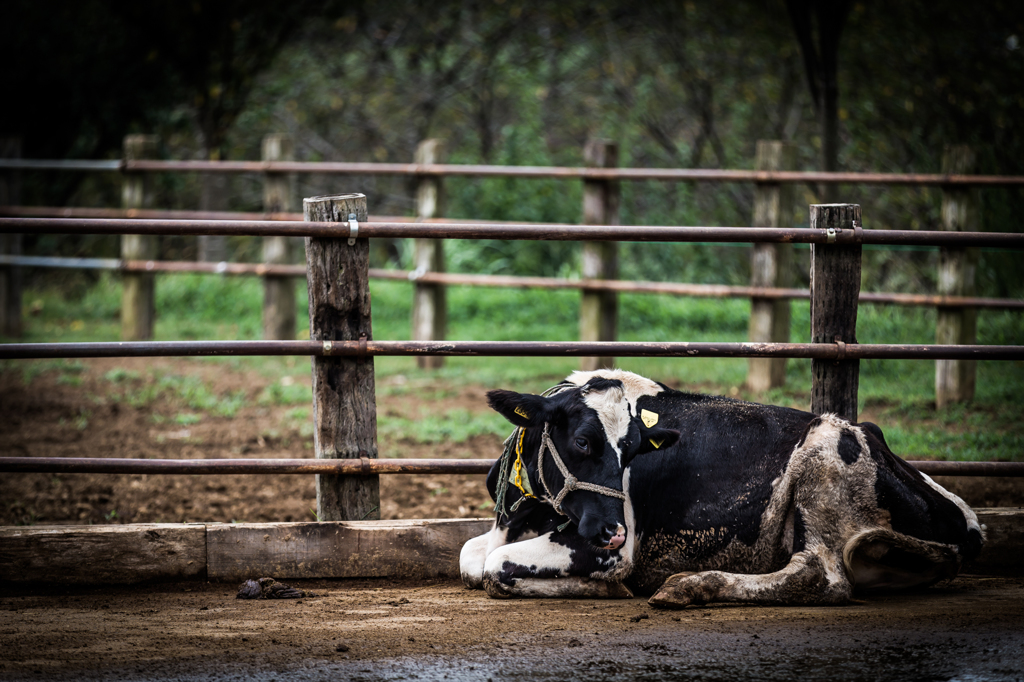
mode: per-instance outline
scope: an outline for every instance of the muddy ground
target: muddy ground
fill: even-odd
[[[244,601],[235,599],[236,585],[191,583],[128,589],[87,589],[56,594],[5,590],[0,598],[0,679],[9,680],[322,680],[649,680],[672,679],[732,680],[1024,680],[1024,579],[961,577],[950,583],[908,594],[865,597],[846,607],[761,607],[722,605],[667,612],[650,608],[644,600],[493,600],[453,582],[305,581],[295,583],[319,595],[296,600]]]

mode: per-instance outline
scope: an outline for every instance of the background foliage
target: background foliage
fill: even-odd
[[[18,104],[0,109],[0,133],[22,136],[25,157],[117,158],[124,133],[158,133],[164,158],[258,158],[261,137],[275,131],[293,135],[299,160],[409,161],[417,142],[431,136],[446,140],[450,162],[577,166],[587,138],[616,140],[623,166],[751,168],[757,139],[783,139],[797,146],[800,169],[820,168],[821,133],[791,17],[811,13],[822,3],[772,0],[658,2],[481,0],[342,2],[216,0],[125,2],[11,0],[4,9],[9,29],[0,45],[0,85]],[[838,50],[838,165],[845,170],[937,172],[946,143],[974,144],[984,173],[1024,174],[1024,51],[1024,5],[996,0],[979,6],[911,0],[849,3]],[[446,182],[450,217],[574,222],[580,218],[579,182],[452,178]],[[748,224],[754,191],[749,185],[624,183],[623,224]],[[624,245],[622,277],[743,284],[749,275],[746,249],[716,245]],[[578,269],[575,244],[452,242],[450,270],[572,276]],[[939,190],[853,186],[839,189],[841,201],[862,203],[867,227],[933,229],[939,224]],[[116,206],[120,200],[117,176],[25,173],[23,204]],[[884,250],[867,254],[866,290],[934,291],[935,252]],[[299,176],[297,197],[354,189],[366,193],[376,214],[409,214],[413,208],[413,184],[403,178]],[[981,295],[1024,296],[1024,275],[1009,253],[984,253],[980,267]],[[993,189],[982,192],[983,225],[990,230],[1017,231],[1024,198],[1019,191]],[[115,239],[41,237],[28,243],[29,252],[115,255]],[[200,201],[200,178],[177,174],[159,178],[157,206],[195,209]],[[230,180],[228,205],[234,209],[260,210],[261,178],[241,175]],[[407,265],[402,244],[375,252],[376,265]],[[191,241],[166,239],[164,257],[194,257]],[[258,246],[236,239],[235,259],[256,258]],[[821,199],[819,187],[803,187],[798,206]]]

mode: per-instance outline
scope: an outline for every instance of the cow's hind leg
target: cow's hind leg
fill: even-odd
[[[751,575],[711,571],[677,574],[669,578],[649,601],[655,607],[676,608],[713,602],[751,602],[763,604],[808,605],[842,604],[848,602],[853,589],[844,572],[841,558],[822,548],[818,551],[807,550],[794,554],[786,567],[774,573]]]
[[[848,542],[844,550],[844,562],[858,591],[886,590],[927,586],[945,579],[953,579],[960,569],[961,558],[955,546],[920,540],[888,529],[870,529],[859,534]]]
[[[633,595],[621,582],[603,579],[601,575],[612,571],[620,560],[617,551],[593,549],[581,538],[572,534],[548,533],[535,538],[502,546],[488,553],[483,573],[483,585],[489,596],[497,598],[524,597],[571,598],[629,598]]]

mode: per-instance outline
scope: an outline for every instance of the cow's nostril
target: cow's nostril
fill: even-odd
[[[620,524],[619,524],[610,538],[605,548],[606,549],[618,549],[625,542],[626,534],[625,528]]]

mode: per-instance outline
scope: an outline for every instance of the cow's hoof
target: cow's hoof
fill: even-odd
[[[484,586],[483,575],[473,575],[462,573],[461,578],[464,584],[467,589],[483,589]]]
[[[483,583],[483,587],[489,597],[499,599],[506,599],[513,598],[517,596],[514,592],[514,583],[510,585],[503,583],[499,580],[488,576],[484,576]]]
[[[656,608],[675,609],[680,609],[689,605],[693,602],[685,592],[662,588],[653,596],[649,599],[648,603]]]
[[[689,573],[680,573],[669,577],[662,586],[649,601],[650,605],[660,608],[683,608],[690,605],[702,605],[714,600],[721,582],[720,578],[713,574]]]

